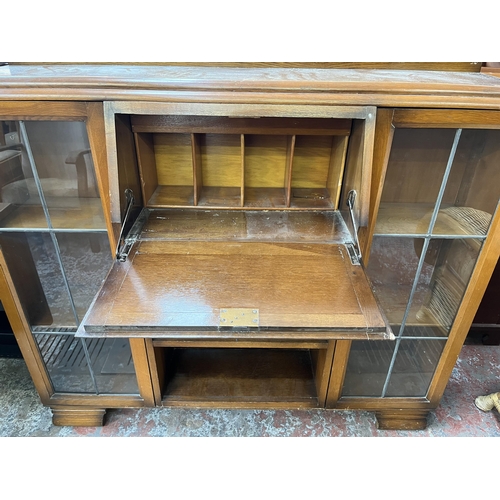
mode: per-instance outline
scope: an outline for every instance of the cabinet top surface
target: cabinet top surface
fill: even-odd
[[[390,102],[382,96],[405,96],[398,105],[419,104],[419,96],[447,95],[455,106],[468,106],[472,105],[471,97],[500,100],[500,80],[488,74],[442,71],[361,69],[287,68],[241,68],[188,66],[76,65],[41,64],[37,65],[10,65],[0,66],[0,99],[113,100],[142,100],[159,101],[173,99],[175,93],[182,93],[186,98],[196,100],[197,94],[217,93],[219,99],[225,100],[224,93],[232,93],[233,101],[236,97],[249,102],[256,98],[262,99],[264,95],[274,95],[274,102],[288,102],[292,96],[302,96],[300,102],[321,103],[321,95],[326,94],[330,103],[369,105],[382,105]],[[476,100],[475,107],[487,107],[485,103]],[[433,105],[424,99],[423,105]],[[448,104],[446,100],[440,106]]]

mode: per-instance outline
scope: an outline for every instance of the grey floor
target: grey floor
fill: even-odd
[[[358,437],[393,437],[450,436],[487,437],[500,436],[500,416],[496,410],[486,413],[479,411],[473,403],[476,396],[498,391],[500,387],[500,346],[464,345],[439,407],[430,413],[427,429],[422,431],[381,431],[377,429],[374,413],[359,411],[296,410],[236,410],[161,408],[109,410],[104,427],[90,428],[57,427],[52,425],[50,409],[43,407],[22,359],[0,359],[0,436],[7,437],[62,436],[73,437],[86,436],[217,437],[269,436],[276,437],[312,436],[323,437],[337,436]]]

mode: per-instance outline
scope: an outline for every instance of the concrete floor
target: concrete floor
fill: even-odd
[[[301,410],[290,411],[252,410],[204,410],[171,408],[151,409],[124,409],[108,411],[105,426],[97,428],[56,427],[51,424],[51,410],[42,406],[22,359],[0,359],[0,436],[74,436],[163,436],[178,437],[193,436],[213,437],[274,436],[279,437],[310,436],[327,437],[334,436],[361,437],[378,436],[382,437],[403,436],[454,436],[487,437],[500,436],[500,416],[496,410],[484,414],[474,406],[474,397],[500,390],[500,346],[464,345],[439,407],[429,415],[427,430],[420,431],[381,431],[376,428],[375,416],[372,412],[352,411]]]

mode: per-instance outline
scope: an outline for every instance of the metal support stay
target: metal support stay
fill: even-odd
[[[358,228],[355,220],[354,209],[357,193],[355,190],[350,190],[347,196],[347,201],[346,203],[349,210],[349,213],[353,229],[353,234],[354,242],[352,246],[354,249],[356,254],[356,258],[358,265],[361,260],[362,255],[361,254],[360,246],[358,238]],[[349,253],[351,257],[351,260],[353,260],[352,252],[349,248]]]
[[[125,262],[134,244],[140,237],[143,227],[149,216],[149,209],[143,208],[137,217],[129,231],[127,232],[126,228],[130,225],[130,221],[134,200],[134,196],[132,190],[128,189],[124,191],[127,199],[127,204],[124,218],[121,229],[116,252],[116,257],[118,261]]]

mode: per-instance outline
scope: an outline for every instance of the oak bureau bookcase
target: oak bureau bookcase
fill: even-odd
[[[461,72],[365,69],[101,65],[13,65],[0,67],[0,297],[42,401],[51,408],[55,425],[102,425],[106,408],[162,406],[237,408],[300,408],[373,410],[382,429],[424,429],[428,412],[436,408],[499,256],[500,136],[500,80],[487,75]]]

